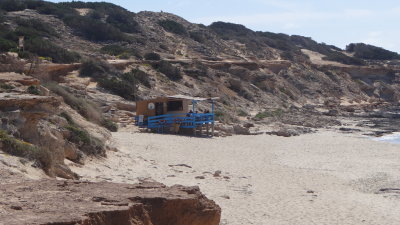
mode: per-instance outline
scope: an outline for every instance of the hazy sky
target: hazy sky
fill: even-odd
[[[290,34],[297,34],[310,37],[319,42],[323,42],[343,48],[350,43],[362,42],[379,46],[400,53],[400,0],[382,0],[378,1],[366,0],[245,0],[143,0],[139,1],[119,0],[104,0],[122,6],[133,12],[146,11],[161,11],[170,12],[182,17],[191,22],[208,25],[215,21],[222,21],[242,24],[251,29],[258,31],[267,31]],[[51,0],[56,3],[60,0]]]

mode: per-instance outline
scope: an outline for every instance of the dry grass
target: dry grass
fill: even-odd
[[[60,96],[64,99],[65,103],[72,107],[74,109],[78,111],[78,113],[88,120],[95,123],[100,124],[103,122],[103,118],[101,109],[97,106],[97,104],[87,99],[82,98],[76,96],[70,92],[68,88],[59,85],[55,83],[48,83],[44,85],[51,91]]]

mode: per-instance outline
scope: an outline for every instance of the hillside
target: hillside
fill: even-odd
[[[110,136],[108,132],[132,124],[134,105],[133,101],[163,95],[173,95],[180,94],[204,97],[219,97],[216,114],[221,124],[218,128],[221,133],[250,133],[242,128],[256,127],[252,132],[258,133],[261,126],[269,126],[272,133],[285,136],[296,135],[318,128],[340,125],[338,117],[360,116],[398,104],[400,99],[400,64],[398,54],[377,47],[361,44],[350,44],[346,50],[322,43],[318,43],[308,37],[253,31],[241,25],[217,21],[209,26],[191,23],[173,14],[161,12],[144,12],[134,13],[109,3],[85,3],[81,2],[59,3],[31,0],[5,0],[0,2],[0,49],[3,53],[0,58],[0,88],[2,99],[1,118],[8,118],[13,109],[30,112],[15,116],[22,121],[31,117],[29,125],[14,124],[7,119],[2,122],[3,139],[12,139],[19,144],[21,140],[48,150],[50,141],[40,142],[35,139],[44,133],[36,126],[47,127],[47,132],[56,136],[59,144],[50,164],[43,159],[41,163],[49,175],[70,178],[77,177],[64,164],[61,152],[69,150],[64,156],[80,164],[87,155],[105,155],[106,150],[113,147],[107,142]],[[18,36],[25,36],[25,51],[17,51]],[[41,99],[36,106],[29,103],[32,99]],[[18,102],[18,107],[12,107],[11,101]],[[36,111],[44,112],[39,116],[35,116]],[[16,155],[36,158],[20,153]],[[233,129],[237,124],[243,127]],[[63,110],[55,110],[61,105]],[[199,105],[202,110],[207,105]],[[24,79],[34,80],[27,83]]]

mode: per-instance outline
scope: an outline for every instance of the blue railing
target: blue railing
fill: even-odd
[[[151,129],[157,129],[159,132],[161,128],[163,130],[166,128],[168,128],[178,124],[180,128],[195,128],[202,125],[214,123],[214,113],[181,113],[179,114],[169,114],[149,117],[145,120],[143,122],[139,122],[139,118],[137,115],[135,118],[135,124],[140,127],[145,127]]]

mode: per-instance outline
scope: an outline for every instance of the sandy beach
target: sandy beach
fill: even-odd
[[[170,185],[179,184],[191,186],[199,186],[204,194],[222,207],[222,225],[241,225],[245,224],[268,225],[284,225],[337,224],[343,225],[368,224],[373,225],[400,224],[400,191],[395,189],[400,187],[400,145],[375,141],[356,134],[346,134],[330,131],[326,131],[289,138],[265,135],[251,136],[237,136],[209,139],[180,136],[137,133],[130,131],[113,133],[119,152],[108,152],[108,159],[92,159],[83,167],[73,164],[72,169],[88,181],[108,181],[128,183],[135,183],[139,180],[152,179]]]

